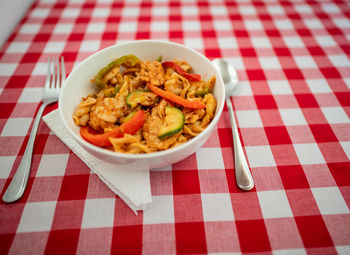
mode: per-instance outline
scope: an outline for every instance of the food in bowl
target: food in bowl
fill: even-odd
[[[92,80],[96,87],[96,93],[85,96],[77,107],[73,116],[74,124],[80,127],[80,134],[86,141],[97,146],[112,150],[116,152],[138,154],[166,150],[187,142],[203,131],[211,122],[215,114],[217,102],[212,92],[217,78],[213,75],[205,81],[199,74],[190,73],[192,68],[185,60],[177,60],[161,62],[161,57],[155,60],[141,60],[133,55],[126,55],[116,59],[98,72]]]

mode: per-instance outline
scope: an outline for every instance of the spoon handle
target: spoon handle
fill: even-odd
[[[233,110],[233,107],[229,96],[226,97],[226,102],[229,112],[229,114],[231,122],[233,138],[234,148],[235,169],[236,181],[238,187],[243,190],[251,190],[254,186],[254,181],[251,174],[245,155],[243,149],[239,136],[236,121]]]

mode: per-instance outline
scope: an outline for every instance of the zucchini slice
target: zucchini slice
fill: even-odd
[[[166,115],[162,126],[158,135],[159,140],[160,139],[164,139],[176,134],[180,132],[183,128],[184,127],[185,117],[181,110],[175,107],[170,106],[166,106],[165,111]]]
[[[144,105],[152,105],[157,99],[157,95],[150,91],[144,90],[135,90],[128,94],[127,98],[126,96],[126,101],[129,107],[133,109],[134,108],[139,104]]]

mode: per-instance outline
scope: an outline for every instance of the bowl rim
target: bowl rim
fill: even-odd
[[[58,103],[58,108],[60,117],[65,127],[78,143],[81,143],[85,146],[90,150],[97,152],[106,156],[117,157],[128,159],[150,159],[155,157],[159,157],[166,156],[175,152],[180,151],[184,148],[198,141],[214,128],[214,123],[217,123],[222,113],[224,105],[225,99],[225,91],[222,87],[222,100],[218,106],[217,104],[217,113],[212,120],[208,126],[200,133],[189,141],[170,149],[142,154],[134,154],[122,153],[109,150],[96,146],[86,141],[75,133],[71,129],[65,119],[62,108],[62,99],[66,85],[69,81],[71,77],[71,74],[75,72],[82,65],[86,62],[93,58],[97,55],[109,50],[112,48],[130,44],[157,43],[167,44],[189,50],[201,58],[205,61],[209,62],[212,66],[215,73],[216,77],[222,84],[224,86],[221,76],[211,61],[206,57],[204,55],[188,46],[181,44],[169,41],[157,40],[137,40],[133,41],[128,41],[115,44],[98,51],[86,58],[81,62],[71,71],[69,75],[66,79],[62,87]]]

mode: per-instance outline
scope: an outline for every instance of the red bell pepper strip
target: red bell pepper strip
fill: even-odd
[[[124,136],[124,134],[135,134],[143,125],[145,121],[145,115],[144,111],[140,110],[141,111],[136,112],[132,119],[124,123],[118,127],[108,132],[101,134],[99,134],[89,126],[83,127],[81,127],[80,132],[81,136],[87,141],[97,146],[102,147],[106,147],[111,145],[111,142],[109,140],[110,137],[115,138],[119,138]]]
[[[169,67],[173,69],[179,74],[186,78],[187,79],[191,82],[200,81],[201,79],[201,78],[200,74],[192,74],[188,73],[184,70],[178,65],[174,62],[170,61],[167,61],[162,63],[163,67]]]
[[[200,101],[192,101],[181,97],[168,91],[163,90],[157,87],[150,83],[147,83],[147,85],[152,92],[161,97],[177,104],[181,105],[186,108],[195,109],[202,109],[206,108],[206,105]]]

